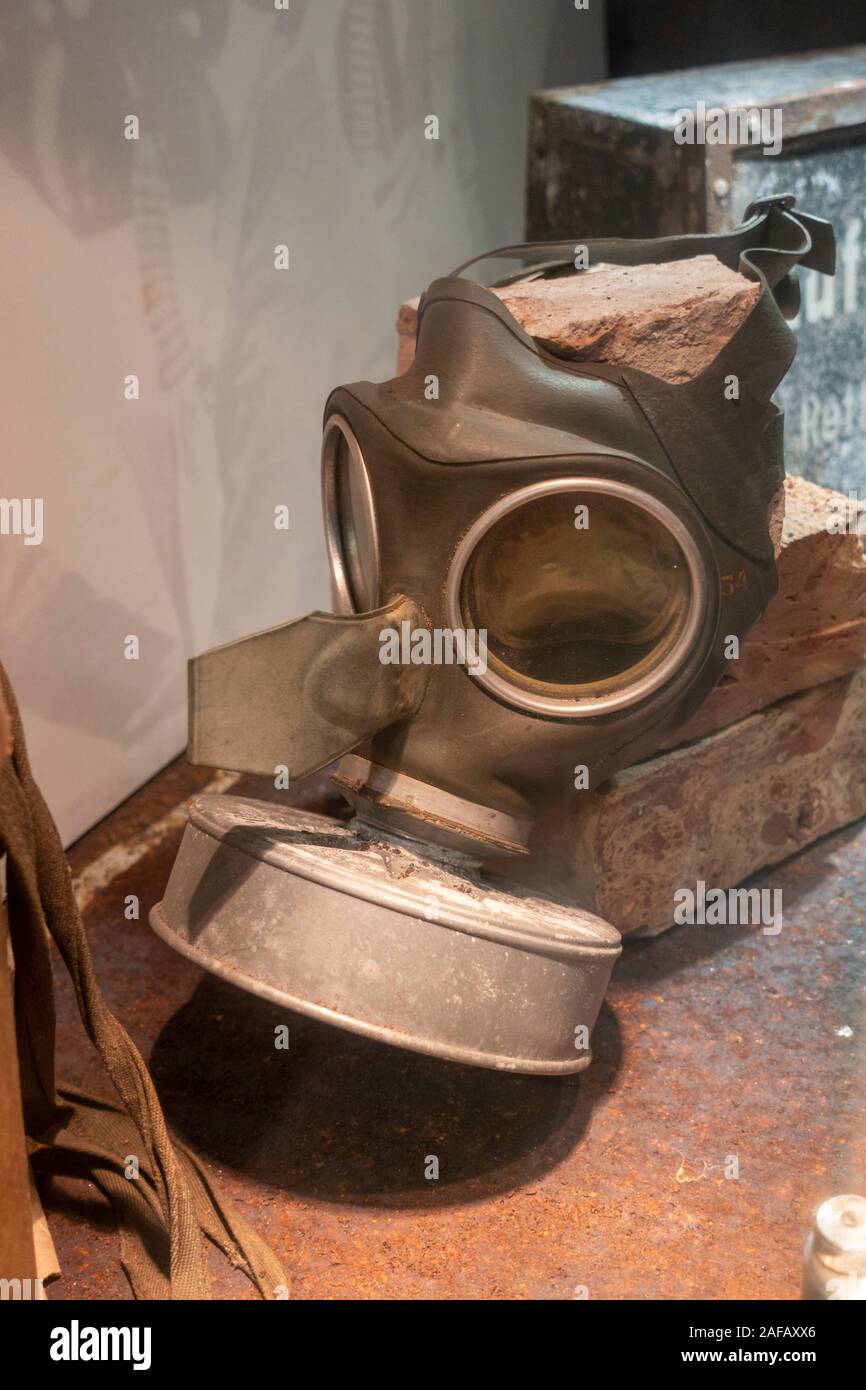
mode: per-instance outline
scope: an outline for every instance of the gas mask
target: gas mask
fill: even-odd
[[[588,1040],[620,942],[614,928],[578,908],[489,883],[477,866],[528,854],[539,817],[657,750],[703,701],[777,590],[770,516],[783,476],[782,416],[771,397],[794,357],[795,265],[833,273],[833,234],[828,222],[798,212],[789,194],[753,204],[734,232],[637,241],[584,242],[591,262],[637,265],[709,253],[761,285],[753,310],[711,364],[688,382],[672,384],[630,367],[564,360],[539,347],[492,292],[456,273],[433,283],[419,304],[416,357],[406,373],[392,382],[338,387],[326,401],[322,463],[323,504],[335,613],[313,615],[206,652],[190,663],[190,759],[198,764],[298,779],[336,762],[333,780],[357,812],[351,826],[233,797],[194,802],[187,836],[154,926],[177,949],[260,995],[400,1045],[483,1065],[542,1072],[578,1071],[589,1060]],[[558,273],[574,266],[574,243],[545,243],[490,252]]]

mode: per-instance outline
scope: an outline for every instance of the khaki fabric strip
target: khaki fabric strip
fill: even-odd
[[[121,1261],[137,1298],[205,1299],[211,1296],[204,1237],[216,1244],[232,1263],[244,1271],[265,1298],[282,1298],[288,1279],[271,1249],[213,1188],[202,1165],[189,1150],[171,1141],[153,1083],[140,1053],[104,1001],[96,979],[82,920],[73,893],[69,868],[54,822],[31,774],[19,713],[8,677],[0,665],[0,687],[12,722],[13,754],[0,771],[0,843],[7,851],[9,921],[15,961],[15,1010],[25,1123],[35,1170],[88,1176],[111,1201],[121,1238]],[[49,937],[55,941],[72,979],[82,1020],[118,1093],[118,1106],[55,1080],[55,1027]],[[132,1154],[140,1160],[137,1180],[125,1177],[126,1157]]]

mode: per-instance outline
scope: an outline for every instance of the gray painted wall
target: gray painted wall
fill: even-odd
[[[42,543],[27,545],[23,534],[0,534],[0,649],[22,701],[35,769],[67,840],[75,837],[185,746],[185,658],[193,651],[328,604],[318,491],[320,410],[332,385],[392,373],[396,305],[462,258],[522,233],[526,99],[530,89],[603,76],[601,0],[584,13],[567,0],[291,0],[287,12],[265,0],[21,0],[0,12],[0,272],[4,313],[0,402],[5,435],[0,497],[43,501]],[[290,507],[290,530],[275,529],[274,508]],[[274,247],[289,247],[290,269],[275,270]],[[439,116],[440,139],[425,140],[425,117]],[[138,139],[125,139],[130,114],[139,118]],[[138,377],[139,399],[127,399],[126,378]],[[130,636],[139,639],[139,659],[127,659]]]

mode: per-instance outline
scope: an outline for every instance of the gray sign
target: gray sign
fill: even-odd
[[[866,232],[866,143],[788,155],[784,149],[778,157],[740,160],[734,184],[738,211],[760,193],[793,192],[801,208],[831,219],[837,236],[837,274],[833,278],[800,269],[801,309],[795,324],[799,342],[797,358],[778,395],[786,414],[786,457],[788,469],[845,492],[866,489]]]

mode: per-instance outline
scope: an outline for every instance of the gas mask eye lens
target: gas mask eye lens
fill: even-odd
[[[337,609],[340,613],[367,612],[377,607],[379,586],[378,537],[375,511],[369,478],[360,445],[349,423],[343,416],[333,415],[326,423],[322,450],[322,483],[326,536]]]
[[[601,688],[626,678],[667,649],[681,626],[688,608],[689,580],[683,553],[668,531],[654,518],[630,504],[588,494],[561,494],[531,502],[501,519],[479,543],[463,581],[463,605],[475,628],[487,628],[488,651],[504,666],[527,680],[560,686]],[[575,508],[585,508],[586,529],[575,528]]]
[[[680,518],[652,496],[614,479],[548,480],[502,499],[478,519],[458,548],[448,580],[449,618],[472,630],[486,631],[487,671],[475,677],[511,703],[541,713],[600,713],[632,704],[663,684],[681,664],[695,642],[706,588],[703,563],[692,535]]]

